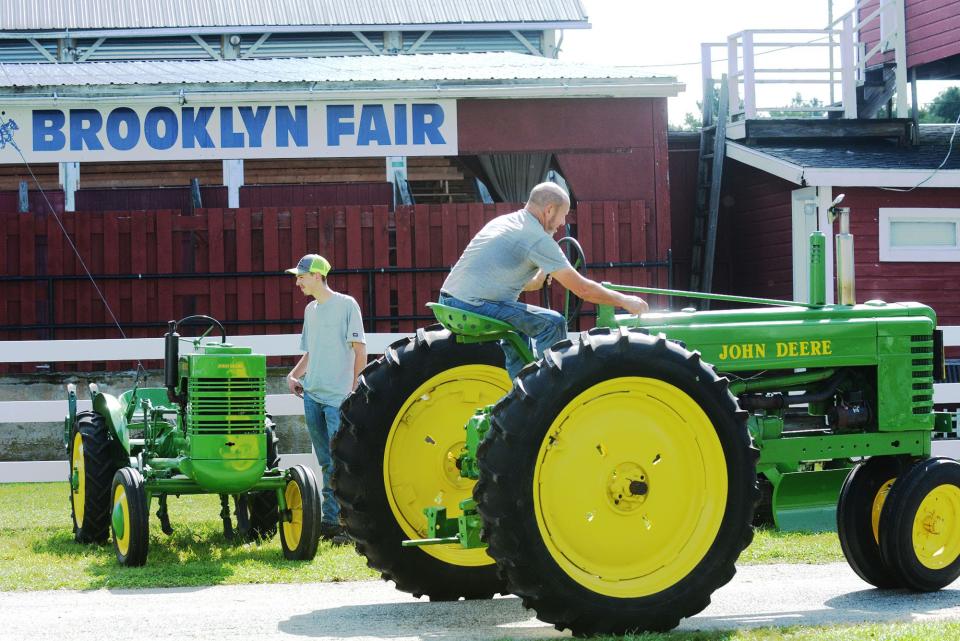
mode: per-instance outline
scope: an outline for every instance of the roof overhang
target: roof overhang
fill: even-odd
[[[802,166],[728,140],[725,148],[727,157],[788,181],[801,186],[887,187],[892,188],[911,188],[916,187],[939,188],[960,188],[960,170],[911,169],[859,168],[839,168]]]

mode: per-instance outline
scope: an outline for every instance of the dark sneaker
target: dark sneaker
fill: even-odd
[[[343,528],[338,524],[334,524],[323,522],[321,522],[319,532],[320,540],[332,540],[339,536],[345,536]]]
[[[344,532],[339,534],[332,537],[330,541],[333,546],[343,546],[352,545],[353,541],[351,537]]]

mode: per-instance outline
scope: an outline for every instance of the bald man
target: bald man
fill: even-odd
[[[589,302],[618,306],[633,314],[647,312],[648,306],[641,298],[607,289],[598,283],[584,277],[572,267],[553,237],[566,218],[570,207],[570,200],[566,191],[554,183],[547,182],[534,186],[522,210],[497,217],[485,225],[470,242],[442,286],[439,303],[506,321],[536,345],[534,352],[538,357],[554,343],[566,337],[566,326],[563,316],[557,312],[518,302],[520,292],[537,290],[549,275],[575,295]],[[521,355],[507,341],[501,341],[508,373],[513,379],[524,365]]]

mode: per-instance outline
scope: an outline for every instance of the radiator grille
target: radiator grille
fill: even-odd
[[[187,407],[188,429],[194,433],[210,434],[221,433],[226,434],[259,433],[264,432],[265,410],[265,383],[263,379],[255,378],[232,378],[226,379],[194,378],[189,381],[189,402]]]
[[[933,352],[934,344],[933,337],[928,335],[911,336],[911,370],[913,378],[911,400],[913,415],[927,414],[933,411]]]

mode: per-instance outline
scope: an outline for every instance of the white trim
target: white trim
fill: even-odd
[[[880,262],[960,262],[960,208],[897,208],[881,207],[878,211],[879,258]],[[953,247],[943,246],[919,246],[911,248],[893,247],[891,243],[890,225],[894,222],[921,223],[926,222],[953,222],[955,229],[955,243]]]
[[[888,187],[911,188],[930,177],[921,187],[937,187],[956,188],[960,187],[960,170],[941,170],[934,172],[934,168],[926,169],[883,169],[861,168],[803,168],[803,179],[806,184],[815,186],[828,185],[840,185],[852,187]]]
[[[728,140],[726,144],[726,155],[730,158],[761,170],[765,172],[802,186],[804,185],[803,178],[803,168],[799,166]]]
[[[791,191],[793,292],[793,301],[809,301],[809,237],[811,232],[816,229],[817,215],[816,217],[817,199],[816,188],[810,187],[804,187]],[[813,212],[807,213],[806,204],[812,204]]]

